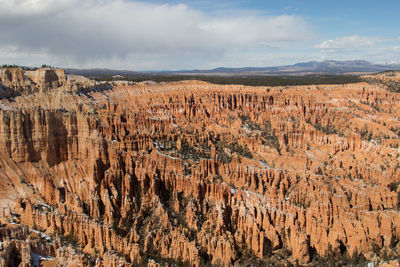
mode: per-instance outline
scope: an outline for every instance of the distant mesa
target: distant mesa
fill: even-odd
[[[178,71],[173,73],[184,73],[219,74],[251,75],[294,75],[317,74],[338,74],[361,73],[369,72],[369,73],[395,69],[400,69],[400,64],[396,65],[387,65],[373,64],[367,61],[363,60],[338,61],[334,60],[326,60],[321,62],[315,61],[306,62],[302,63],[298,63],[291,65],[272,67],[255,67],[233,68],[219,68],[208,70],[200,70]]]
[[[174,75],[207,75],[211,76],[216,75],[230,76],[237,75],[259,76],[264,75],[274,76],[291,75],[330,74],[328,75],[339,74],[359,74],[374,73],[389,70],[396,70],[400,69],[400,64],[374,64],[364,60],[350,60],[346,61],[327,60],[323,61],[314,61],[299,63],[293,65],[289,65],[272,67],[246,67],[234,68],[222,67],[211,69],[203,69],[167,71],[153,71],[141,72],[125,70],[101,69],[66,69],[67,73],[83,75],[137,75],[151,74]]]

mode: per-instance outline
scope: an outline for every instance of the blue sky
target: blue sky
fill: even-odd
[[[330,38],[356,34],[361,35],[373,35],[391,38],[400,36],[400,32],[396,25],[400,25],[400,1],[394,0],[366,0],[362,1],[358,0],[311,0],[273,1],[251,0],[211,1],[212,0],[172,1],[151,0],[150,2],[160,4],[184,4],[211,14],[215,13],[222,15],[227,13],[238,14],[246,12],[250,13],[276,16],[284,14],[300,16],[304,18],[314,26],[318,33],[320,38]]]
[[[0,64],[13,63],[32,66],[46,64],[68,67],[100,67],[139,70],[163,70],[226,67],[263,66],[275,66],[307,61],[331,59],[342,60],[362,59],[377,63],[400,63],[400,20],[397,14],[400,9],[400,1],[390,0],[383,1],[359,0],[316,1],[312,0],[271,1],[249,0],[213,1],[209,0],[169,1],[154,0],[146,1],[118,0],[0,0]]]
[[[243,0],[221,1],[162,1],[154,0],[150,2],[161,4],[184,4],[210,13],[217,12],[223,14],[225,8],[235,12],[241,12],[245,11],[258,13],[266,15],[280,15],[284,14],[301,16],[320,28],[321,32],[331,31],[340,34],[354,34],[355,31],[360,34],[378,34],[382,31],[386,34],[398,33],[394,26],[399,25],[400,17],[395,13],[400,11],[400,1],[394,0],[385,0],[381,1],[375,0],[338,0],[332,1],[328,0],[278,1]]]

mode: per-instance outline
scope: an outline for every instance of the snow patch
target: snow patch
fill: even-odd
[[[41,237],[42,238],[46,240],[47,241],[51,241],[51,237],[45,234],[44,233],[37,230],[36,230],[29,228],[28,227],[29,231],[39,234]]]
[[[317,159],[314,155],[307,151],[304,152],[306,153],[308,157],[315,159],[319,160],[318,159],[318,157]]]
[[[40,262],[42,261],[46,261],[53,260],[56,258],[42,255],[32,252],[31,251],[32,262],[32,266],[40,266]]]
[[[43,201],[38,200],[38,203],[43,206],[45,206],[45,207],[50,209],[50,205],[46,204],[48,203],[41,202]]]
[[[258,162],[263,166],[268,169],[272,169],[271,168],[267,163],[260,161]]]
[[[178,158],[173,157],[169,155],[161,153],[160,151],[156,150],[157,154],[161,155],[165,157],[167,157],[174,160],[178,160]]]

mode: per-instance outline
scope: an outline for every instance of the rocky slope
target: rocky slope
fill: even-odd
[[[269,264],[282,265],[355,264],[365,261],[387,261],[399,257],[400,219],[399,205],[400,159],[400,95],[376,84],[329,85],[275,88],[215,85],[196,81],[157,84],[120,82],[111,84],[96,83],[76,76],[68,77],[62,70],[44,69],[28,72],[17,68],[1,69],[2,98],[0,104],[0,265],[25,263],[28,267],[40,261],[43,266],[264,266]]]
[[[386,88],[391,91],[396,92],[400,92],[400,71],[385,71],[380,73],[372,75],[363,75],[362,78],[371,84],[374,84],[378,86]]]

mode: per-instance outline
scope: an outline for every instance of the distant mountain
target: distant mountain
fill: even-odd
[[[315,61],[297,63],[293,65],[289,65],[272,67],[253,67],[231,68],[222,67],[208,70],[192,70],[140,72],[125,70],[99,69],[67,69],[67,73],[72,74],[77,74],[86,76],[121,75],[171,75],[214,75],[221,76],[244,75],[254,76],[263,75],[275,76],[286,75],[328,74],[357,74],[374,73],[389,70],[396,70],[400,69],[400,64],[389,64],[385,65],[381,64],[374,64],[364,60],[352,60],[346,61],[326,60],[321,62]]]
[[[228,68],[222,67],[209,70],[193,70],[173,71],[167,73],[182,74],[192,74],[215,75],[289,75],[319,74],[339,74],[380,72],[381,71],[396,69],[400,69],[400,64],[390,64],[388,65],[374,64],[364,60],[339,61],[333,60],[326,60],[321,62],[313,61],[282,66],[272,67],[254,67],[232,68]]]
[[[116,70],[103,68],[83,69],[69,68],[65,69],[68,74],[74,74],[87,76],[106,75],[130,75],[143,74],[143,72],[132,71],[128,70]]]

